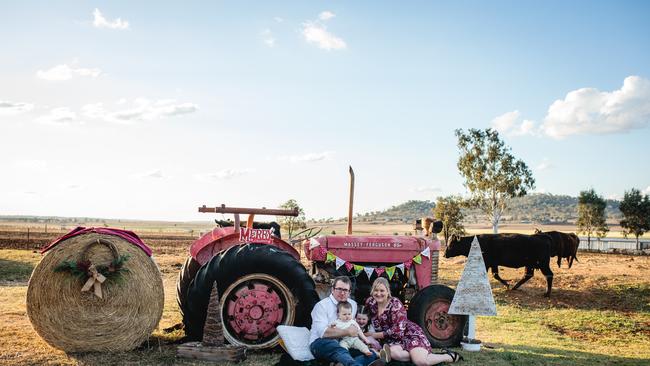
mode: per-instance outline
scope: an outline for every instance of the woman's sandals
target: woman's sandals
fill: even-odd
[[[440,354],[446,354],[450,356],[452,360],[452,364],[453,363],[460,361],[464,361],[464,358],[458,352],[452,351],[448,349],[442,349],[442,352],[437,353]]]

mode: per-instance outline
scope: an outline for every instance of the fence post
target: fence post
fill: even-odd
[[[30,242],[30,229],[28,226],[27,231],[27,241],[29,245]]]

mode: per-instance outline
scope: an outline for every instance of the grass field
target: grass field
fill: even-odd
[[[498,317],[478,317],[477,335],[485,344],[481,353],[463,353],[469,365],[650,365],[650,257],[639,257],[605,254],[579,253],[579,263],[575,263],[572,269],[554,267],[555,279],[553,294],[550,299],[542,297],[545,287],[545,282],[539,274],[518,291],[507,291],[495,281],[491,279],[498,312]],[[48,346],[32,329],[25,311],[25,296],[30,273],[40,259],[40,255],[32,250],[0,249],[0,345],[0,365],[28,364],[137,365],[201,365],[206,363],[175,359],[175,343],[183,336],[182,331],[166,333],[162,330],[181,321],[175,298],[175,280],[192,238],[176,237],[170,240],[142,235],[144,239],[154,250],[154,255],[162,272],[165,288],[165,307],[161,323],[148,342],[135,351],[118,354],[66,354]],[[464,264],[463,257],[441,260],[441,282],[455,288]],[[248,360],[239,365],[270,365],[277,361],[280,353],[263,352],[249,354]],[[508,280],[522,276],[521,271],[503,269],[501,275]],[[402,232],[402,227],[381,227],[383,233]]]

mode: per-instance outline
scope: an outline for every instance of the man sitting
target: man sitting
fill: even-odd
[[[352,315],[355,316],[357,309],[357,304],[354,300],[349,299],[351,283],[348,277],[344,276],[339,276],[334,279],[331,294],[317,303],[311,312],[312,324],[310,338],[310,350],[316,359],[339,363],[345,366],[380,366],[384,365],[384,361],[377,359],[375,353],[367,356],[356,350],[349,351],[339,345],[339,338],[356,336],[358,331],[357,327],[350,327],[346,329],[338,329],[329,326],[337,320],[337,303],[347,301],[352,305]],[[358,354],[355,358],[351,354]]]

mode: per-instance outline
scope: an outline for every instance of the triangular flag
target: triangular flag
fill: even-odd
[[[314,238],[310,238],[310,244],[309,249],[311,250],[319,246],[320,246],[320,242],[319,242]]]
[[[416,255],[413,259],[413,262],[418,263],[416,264],[421,264],[422,258],[421,259],[421,254]]]
[[[355,274],[357,275],[364,270],[364,267],[360,265],[356,265],[355,263],[354,268]]]
[[[403,263],[401,264],[399,264],[395,266],[395,267],[399,269],[402,273],[403,275],[405,272],[405,264]]]
[[[396,267],[394,266],[390,266],[392,267],[386,267],[385,269],[386,273],[388,276],[389,280],[392,279],[393,276],[395,272]]]
[[[336,256],[335,259],[336,264],[336,268],[337,270],[342,266],[344,265],[346,261]]]
[[[369,279],[370,279],[374,271],[374,268],[372,267],[364,267],[363,269],[365,272],[368,278]]]
[[[430,248],[428,247],[420,253],[422,254],[420,255],[425,256],[430,259]]]
[[[375,270],[376,274],[377,272],[377,276],[381,276],[381,274],[385,272],[385,268],[383,267],[379,267],[375,268]]]
[[[345,262],[345,266],[348,271],[351,271],[354,266],[353,264],[349,262]]]
[[[330,262],[335,261],[337,257],[332,253],[331,252],[327,252],[326,261],[326,263]]]
[[[413,260],[411,259],[410,259],[406,261],[405,260],[404,265],[406,269],[410,269],[412,265]]]

